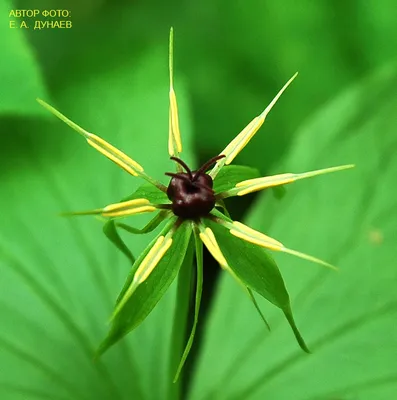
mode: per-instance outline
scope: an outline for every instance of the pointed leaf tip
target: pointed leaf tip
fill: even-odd
[[[311,352],[307,346],[305,341],[298,328],[294,319],[291,307],[289,306],[284,309],[283,310],[285,316],[290,326],[299,345],[302,350],[309,354],[311,354]]]
[[[303,338],[298,329],[294,320],[291,308],[289,295],[278,267],[274,260],[266,253],[264,249],[246,241],[244,241],[232,235],[225,235],[224,233],[226,226],[207,219],[205,224],[209,225],[217,238],[221,250],[227,262],[227,266],[226,271],[230,269],[241,282],[251,290],[256,292],[282,310],[285,315],[302,350],[308,353],[310,352]]]

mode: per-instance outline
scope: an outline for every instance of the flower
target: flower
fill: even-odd
[[[191,333],[176,374],[178,376],[191,347],[198,319],[202,286],[202,258],[203,244],[223,269],[229,273],[240,284],[251,300],[267,325],[252,292],[258,293],[283,311],[301,348],[309,352],[293,318],[289,297],[277,265],[265,249],[288,253],[331,268],[335,267],[315,257],[290,249],[280,242],[230,218],[223,200],[228,197],[244,195],[271,187],[289,184],[297,180],[350,168],[354,165],[346,165],[302,173],[288,173],[259,178],[252,168],[229,165],[261,127],[270,111],[282,94],[295,78],[297,73],[287,82],[263,112],[253,119],[220,153],[194,172],[180,158],[182,144],[179,126],[177,100],[173,85],[173,31],[171,27],[169,59],[170,83],[169,130],[168,153],[176,165],[176,172],[166,172],[172,178],[167,187],[149,176],[140,164],[98,136],[83,129],[44,101],[38,99],[39,103],[84,137],[88,144],[122,168],[132,176],[142,178],[148,182],[123,201],[93,210],[67,214],[72,215],[97,215],[105,219],[104,231],[107,236],[132,262],[132,268],[115,306],[110,332],[100,347],[99,354],[103,352],[142,322],[155,306],[177,275],[189,250],[195,251],[197,262],[197,274],[195,316]],[[136,260],[118,234],[119,228],[134,234],[150,232],[165,222],[162,230]],[[122,223],[120,219],[143,213],[156,213],[155,217],[141,230]],[[213,165],[210,173],[205,172]]]

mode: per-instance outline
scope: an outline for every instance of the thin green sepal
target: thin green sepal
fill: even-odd
[[[116,227],[118,227],[132,234],[144,234],[149,233],[156,229],[156,228],[171,214],[167,211],[164,211],[164,210],[159,213],[142,228],[141,229],[133,227],[127,224],[121,223],[116,223]]]
[[[193,231],[194,233],[195,244],[196,260],[197,267],[196,286],[195,306],[194,319],[190,335],[185,348],[175,375],[173,382],[175,383],[178,379],[189,353],[193,343],[198,321],[200,307],[202,294],[203,276],[203,245],[198,232],[196,226]]]
[[[311,352],[307,346],[295,322],[290,305],[289,305],[284,308],[283,307],[283,312],[290,326],[299,345],[302,350],[309,354],[311,354]]]
[[[103,231],[106,237],[128,258],[131,264],[131,265],[135,263],[135,258],[132,253],[124,242],[121,238],[117,230],[115,222],[112,218],[106,222],[103,227]]]

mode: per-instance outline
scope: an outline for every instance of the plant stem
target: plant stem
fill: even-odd
[[[168,383],[168,396],[165,398],[172,400],[179,400],[181,397],[181,383],[183,379],[183,373],[181,373],[180,379],[175,383],[173,383],[174,377],[178,367],[184,348],[185,344],[192,289],[192,280],[194,244],[192,238],[187,250],[186,255],[178,275],[176,300],[172,333],[170,351],[170,357]]]

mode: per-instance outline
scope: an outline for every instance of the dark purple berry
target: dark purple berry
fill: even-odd
[[[174,157],[170,157],[185,168],[186,172],[174,173],[165,173],[172,178],[167,189],[168,198],[172,201],[172,210],[175,215],[187,219],[194,219],[208,215],[215,205],[216,201],[213,189],[213,182],[212,177],[205,173],[206,169],[219,159],[225,157],[222,155],[213,158],[206,163],[198,170],[192,172],[186,164],[181,159]]]

